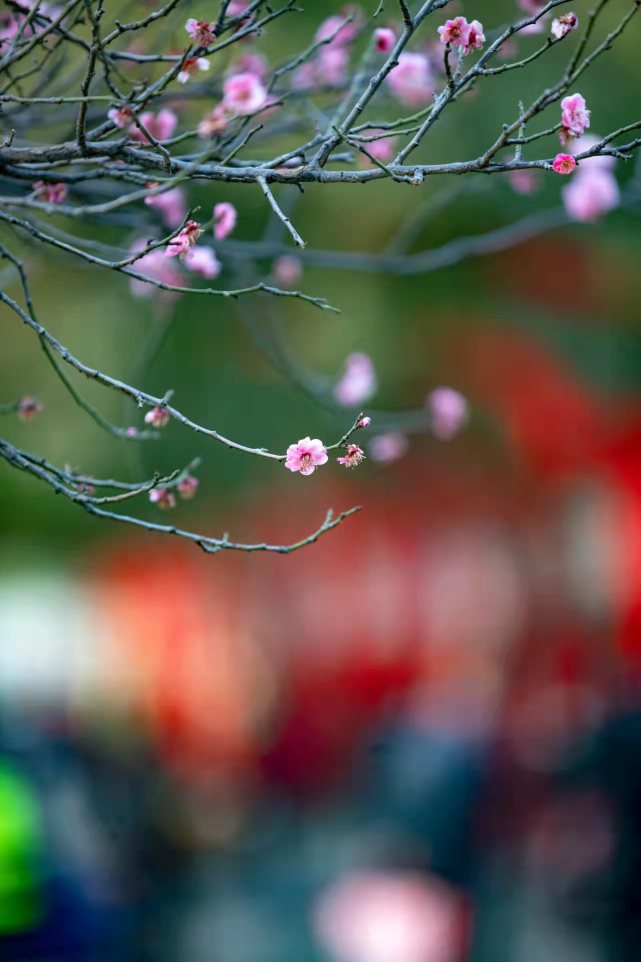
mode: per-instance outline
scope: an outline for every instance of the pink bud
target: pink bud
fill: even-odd
[[[177,489],[181,497],[186,500],[190,500],[195,496],[199,483],[198,479],[190,475],[187,475],[181,479],[177,485]]]
[[[170,419],[170,415],[164,407],[156,406],[147,412],[144,418],[145,423],[157,428],[161,428],[167,425]]]
[[[393,48],[396,40],[395,34],[393,30],[389,28],[379,28],[374,31],[375,44],[376,48],[379,52],[386,53],[390,52]]]
[[[37,416],[43,409],[43,404],[38,400],[30,396],[24,396],[18,403],[17,409],[18,417],[23,421],[27,421]]]
[[[357,424],[357,428],[366,428],[370,425],[372,420],[370,416],[365,416],[359,420]]]

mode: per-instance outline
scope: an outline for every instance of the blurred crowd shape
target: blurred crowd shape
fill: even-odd
[[[641,454],[638,410],[625,399],[606,399],[584,386],[559,357],[523,334],[485,332],[468,339],[459,364],[469,398],[497,419],[509,457],[499,456],[483,433],[474,430],[437,452],[416,446],[366,492],[367,510],[324,542],[288,559],[211,559],[152,539],[120,541],[85,559],[81,573],[9,578],[0,585],[0,684],[4,757],[0,783],[0,947],[9,959],[264,962],[317,958],[340,962],[595,962],[638,958],[641,780],[635,770],[641,729],[636,692],[641,610]],[[311,511],[353,496],[352,488],[325,484],[297,505],[267,496],[248,521],[294,532]]]

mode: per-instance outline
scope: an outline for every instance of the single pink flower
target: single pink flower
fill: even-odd
[[[432,78],[428,59],[424,54],[404,52],[400,55],[398,64],[389,74],[387,78],[388,85],[394,96],[402,103],[411,107],[424,105],[430,101],[433,89]]]
[[[468,55],[474,50],[481,49],[486,40],[482,25],[478,20],[474,20],[469,24],[467,37],[463,46],[463,51],[464,55]]]
[[[589,167],[590,159],[581,162],[581,166],[577,175],[568,185],[563,188],[562,195],[565,210],[571,219],[580,222],[593,222],[619,205],[620,201],[620,192],[616,179],[608,169]]]
[[[578,27],[579,21],[578,16],[572,11],[553,20],[551,26],[551,35],[557,39],[562,39],[570,32]]]
[[[213,211],[213,223],[214,235],[217,240],[224,240],[235,228],[237,221],[237,211],[233,204],[226,202],[222,202],[215,205]]]
[[[380,463],[391,463],[399,459],[407,452],[409,445],[408,439],[404,434],[396,432],[384,433],[373,438],[368,447],[370,459]]]
[[[198,125],[198,133],[199,137],[204,138],[212,137],[226,128],[230,118],[224,105],[220,103],[208,114],[202,119]]]
[[[246,115],[254,113],[264,106],[267,99],[267,92],[260,79],[254,72],[245,71],[241,73],[232,75],[225,80],[223,86],[223,103],[226,109],[232,113],[240,115]]]
[[[44,408],[43,404],[37,399],[31,396],[25,396],[19,400],[17,407],[17,414],[21,421],[28,421],[36,417]]]
[[[178,256],[182,261],[192,246],[195,246],[199,238],[202,234],[203,230],[200,224],[193,220],[189,220],[186,224],[176,236],[170,240],[168,245],[165,249],[165,256]]]
[[[391,28],[379,28],[374,31],[374,40],[376,49],[382,53],[389,53],[393,48],[396,42],[396,36],[394,32]]]
[[[358,7],[345,7],[341,14],[336,14],[327,18],[322,22],[317,30],[314,38],[316,42],[326,41],[333,37],[330,43],[331,46],[345,46],[354,40],[358,32],[360,19],[358,15]],[[345,24],[345,20],[350,16],[354,19],[350,22]]]
[[[325,464],[328,460],[327,449],[319,439],[310,439],[309,436],[300,440],[297,444],[293,444],[288,447],[285,467],[293,472],[298,472],[306,476],[313,474],[317,467]]]
[[[347,468],[353,468],[359,465],[365,458],[364,452],[358,444],[351,443],[346,446],[346,455],[337,458],[337,462]]]
[[[334,389],[334,395],[338,402],[345,406],[356,406],[372,397],[377,388],[377,381],[374,366],[370,357],[363,353],[358,352],[350,354],[346,359],[344,373]]]
[[[586,104],[585,100],[581,94],[576,93],[564,98],[561,102],[561,119],[563,128],[567,135],[574,137],[580,137],[584,132],[584,130],[590,126],[590,111],[586,108]]]
[[[164,487],[155,487],[149,493],[149,500],[159,508],[163,510],[172,509],[176,507],[176,498],[172,491]]]
[[[184,60],[182,67],[176,78],[180,84],[186,84],[192,75],[198,72],[207,72],[210,68],[210,63],[206,58],[200,57],[189,57]]]
[[[138,241],[132,246],[131,253],[141,252],[141,256],[132,264],[132,269],[139,273],[146,275],[150,280],[174,286],[182,286],[183,278],[180,273],[166,257],[163,250],[155,249],[146,254],[142,253],[146,246],[144,241]],[[132,294],[137,297],[148,297],[157,292],[165,301],[173,300],[178,296],[178,292],[164,291],[155,287],[150,283],[137,278],[131,278],[130,284]]]
[[[442,440],[448,440],[457,434],[468,421],[468,407],[465,398],[457,391],[448,387],[440,387],[431,392],[428,396],[426,402],[427,409],[430,416],[432,430],[435,436]]]
[[[215,253],[212,248],[205,246],[195,246],[188,249],[183,259],[183,263],[187,269],[208,279],[214,279],[221,273],[222,266]]]
[[[272,272],[277,283],[286,288],[291,288],[295,286],[300,279],[302,272],[302,267],[300,259],[292,255],[283,255],[274,261],[272,268]]]
[[[128,107],[121,108],[111,108],[108,112],[107,116],[119,129],[124,129],[130,126],[134,118],[133,111]]]
[[[180,187],[176,187],[164,192],[151,195],[145,198],[145,204],[158,210],[164,222],[168,227],[173,228],[177,227],[181,224],[187,213],[187,208],[183,192]],[[153,187],[158,186],[155,182],[151,182],[146,186]]]
[[[451,44],[455,46],[464,46],[467,42],[469,31],[469,25],[466,18],[462,16],[457,16],[456,18],[447,20],[444,25],[437,28],[441,44]]]
[[[63,203],[67,196],[67,185],[61,182],[53,183],[48,183],[42,180],[33,183],[33,188],[38,198],[50,204],[59,204]]]
[[[164,428],[169,422],[170,416],[167,410],[163,407],[159,406],[155,406],[146,413],[144,419],[145,423],[155,428]]]
[[[157,141],[162,142],[171,139],[178,123],[178,119],[175,113],[168,109],[162,109],[156,114],[150,111],[143,112],[140,116],[140,120],[142,124],[152,137]],[[129,131],[129,135],[132,140],[143,143],[149,143],[147,136],[139,128],[134,125]]]
[[[197,478],[188,474],[179,481],[177,485],[177,490],[181,497],[186,500],[191,500],[195,495],[199,486],[199,482]]]
[[[357,424],[357,428],[365,428],[369,427],[372,421],[371,417],[367,416],[362,417]]]
[[[563,153],[558,153],[555,158],[552,165],[554,171],[559,174],[564,175],[568,175],[572,173],[576,166],[576,162],[574,158],[571,154]]]
[[[214,43],[216,36],[213,29],[215,24],[204,21],[200,21],[190,17],[186,22],[185,29],[189,35],[193,43],[201,47],[206,47]]]

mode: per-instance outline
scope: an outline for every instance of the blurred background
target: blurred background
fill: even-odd
[[[511,249],[411,277],[298,265],[301,290],[330,298],[343,314],[322,313],[298,301],[134,298],[126,279],[23,245],[42,322],[83,360],[158,395],[173,387],[178,408],[238,440],[280,451],[302,436],[338,439],[355,414],[332,395],[350,353],[370,356],[379,388],[363,408],[375,419],[357,438],[371,457],[353,473],[331,464],[308,479],[224,449],[170,424],[160,444],[123,443],[101,432],[62,390],[30,333],[4,309],[0,400],[36,394],[45,409],[29,422],[3,417],[3,435],[19,446],[93,476],[138,480],[202,458],[198,496],[170,515],[181,526],[245,541],[294,541],[318,527],[327,508],[365,507],[319,543],[288,557],[203,555],[195,548],[96,519],[6,465],[0,465],[0,959],[40,962],[606,962],[638,959],[641,936],[641,716],[639,696],[641,629],[641,234],[633,203],[597,221],[556,228]],[[504,177],[479,178],[461,193],[445,178],[418,191],[383,182],[357,188],[309,186],[296,203],[296,225],[311,247],[378,252],[390,244],[419,201],[451,188],[453,203],[424,220],[412,249],[421,250],[561,207],[562,178],[543,174],[524,192]],[[429,156],[452,159],[472,156],[566,61],[555,50],[508,84],[494,79],[443,119]],[[638,24],[628,33],[580,84],[600,136],[637,118]],[[192,203],[234,202],[240,213],[235,243],[260,237],[271,217],[260,191],[201,184],[189,195]],[[445,384],[468,398],[470,423],[449,442],[417,429],[428,393]],[[336,4],[325,2],[271,26],[261,47],[275,64],[296,54]],[[94,385],[81,384],[84,394],[115,423],[142,426],[142,413]],[[221,286],[235,286],[276,269],[269,262],[253,267],[223,243]],[[488,0],[475,15],[494,28],[518,8]],[[94,225],[86,236],[122,245],[122,227]],[[624,198],[635,176],[632,160],[614,171]],[[383,96],[379,116],[398,116],[398,106]],[[12,297],[20,295],[9,273],[1,277]],[[140,515],[166,520],[147,503]],[[541,40],[523,39],[523,55]],[[612,24],[624,7],[612,2]]]

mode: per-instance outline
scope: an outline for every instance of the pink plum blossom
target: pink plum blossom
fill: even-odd
[[[366,428],[370,426],[372,419],[368,416],[364,416],[359,420],[357,424],[357,428]]]
[[[164,407],[160,406],[155,406],[146,413],[144,419],[145,423],[155,428],[163,428],[169,423],[170,415]]]
[[[182,188],[176,187],[164,192],[151,195],[145,198],[145,204],[158,210],[164,222],[168,227],[173,228],[177,227],[181,224],[187,213],[187,208]],[[151,182],[147,185],[151,188],[158,186],[155,182]]]
[[[235,228],[237,221],[237,211],[233,204],[226,202],[222,202],[215,205],[213,211],[213,225],[214,235],[217,240],[224,240]]]
[[[119,129],[124,129],[130,126],[133,121],[134,117],[133,111],[127,106],[120,108],[111,108],[108,112],[107,116]]]
[[[186,84],[189,80],[191,76],[197,72],[207,72],[210,68],[210,63],[206,58],[200,57],[189,57],[184,60],[182,67],[176,78],[180,84]]]
[[[212,137],[226,128],[229,120],[229,116],[225,108],[224,104],[220,103],[208,114],[202,119],[198,125],[198,135],[202,138]]]
[[[50,183],[40,180],[33,184],[34,191],[39,199],[51,204],[59,204],[63,203],[67,196],[67,184],[60,182]]]
[[[372,397],[377,388],[377,381],[374,366],[370,357],[364,353],[356,352],[347,356],[345,363],[345,369],[343,375],[335,387],[334,395],[338,402],[345,406],[356,406]]]
[[[393,48],[396,41],[396,36],[394,32],[391,28],[379,28],[374,31],[374,40],[376,49],[382,53],[389,53]]]
[[[414,107],[428,103],[432,95],[433,86],[431,73],[428,59],[424,54],[405,52],[400,55],[398,64],[389,74],[387,78],[388,85],[394,96],[403,104]]]
[[[208,279],[214,279],[221,273],[222,266],[213,249],[206,246],[194,246],[189,249],[184,256],[183,263],[187,269]]]
[[[188,474],[179,481],[177,485],[177,491],[184,500],[191,500],[195,495],[199,486],[199,482],[197,478]]]
[[[552,165],[554,171],[559,174],[564,175],[568,175],[572,173],[576,166],[576,162],[574,158],[571,154],[563,153],[558,153],[555,158]]]
[[[172,491],[165,487],[155,487],[149,493],[149,500],[159,508],[163,510],[172,509],[176,507],[176,498]]]
[[[289,288],[294,287],[300,279],[302,272],[302,267],[300,259],[292,255],[283,255],[274,261],[272,268],[272,272],[276,280],[282,287]]]
[[[315,34],[315,41],[319,42],[328,41],[331,37],[330,45],[341,46],[347,45],[353,41],[358,33],[359,26],[358,9],[353,7],[346,7],[341,14],[336,14],[328,17],[321,23]],[[353,18],[351,22],[345,23],[346,18],[350,16]]]
[[[264,106],[267,98],[267,92],[260,79],[255,73],[247,71],[229,76],[224,82],[223,89],[223,103],[226,109],[232,113],[240,115],[246,115],[254,113]]]
[[[44,409],[44,405],[37,399],[31,396],[25,396],[19,400],[17,407],[17,412],[18,416],[21,421],[28,421],[36,417]]]
[[[206,21],[190,18],[186,21],[185,28],[193,43],[201,47],[206,47],[215,42],[214,24]]]
[[[369,444],[369,450],[370,458],[377,462],[384,463],[390,463],[400,458],[407,452],[409,445],[408,439],[404,434],[397,432],[389,432],[375,437]]]
[[[364,452],[358,444],[351,443],[346,446],[345,455],[337,458],[337,462],[347,468],[353,468],[359,465],[365,458]]]
[[[327,449],[319,439],[311,439],[309,436],[300,440],[297,444],[293,444],[288,447],[285,463],[285,467],[293,472],[298,472],[306,476],[313,474],[317,467],[325,464],[328,460]]]
[[[173,135],[177,125],[178,119],[175,113],[168,109],[162,109],[156,114],[150,111],[144,112],[140,115],[140,121],[145,128],[154,139],[160,142],[170,139]],[[131,139],[144,143],[150,142],[147,137],[139,128],[132,126],[129,133]]]
[[[478,20],[474,20],[469,24],[467,37],[463,46],[463,51],[464,55],[468,55],[474,50],[481,49],[486,40],[482,25]]]
[[[584,130],[590,126],[590,111],[586,108],[586,104],[585,100],[581,94],[577,93],[564,98],[561,102],[561,120],[563,127],[562,136],[579,137],[584,133]]]
[[[133,269],[138,273],[146,275],[150,280],[174,286],[181,286],[183,282],[182,276],[167,259],[163,251],[159,249],[153,250],[146,254],[142,253],[146,246],[144,241],[137,241],[132,248],[132,253],[141,252],[141,256],[134,262]],[[137,297],[148,297],[158,289],[148,282],[137,278],[131,278],[130,284],[132,294]],[[177,292],[163,291],[157,291],[164,299],[169,300],[173,299],[177,296]]]
[[[570,12],[552,20],[551,33],[554,38],[561,39],[577,27],[579,22],[578,17],[575,13]]]
[[[466,18],[462,16],[457,16],[456,18],[447,20],[444,25],[437,28],[441,44],[452,44],[456,46],[463,46],[467,41],[469,30],[469,26]]]
[[[193,220],[189,220],[176,236],[170,240],[168,245],[165,249],[165,255],[170,257],[177,256],[183,260],[191,248],[195,245],[202,234],[203,230],[199,223]]]
[[[427,396],[426,405],[430,417],[432,430],[435,436],[442,440],[447,440],[455,436],[468,421],[468,407],[464,396],[454,389],[447,387],[438,387]]]

